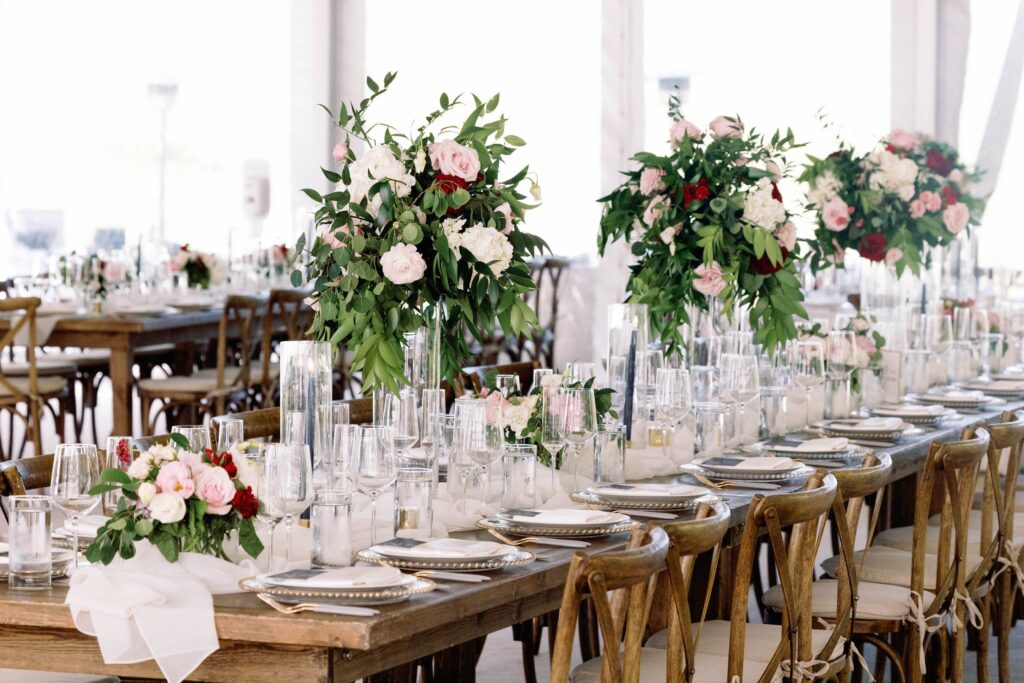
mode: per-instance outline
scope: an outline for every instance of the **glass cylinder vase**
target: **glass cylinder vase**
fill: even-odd
[[[322,471],[330,456],[331,403],[332,399],[332,346],[327,342],[303,341],[286,341],[279,345],[280,369],[280,433],[282,441],[305,444],[309,447],[315,468]]]

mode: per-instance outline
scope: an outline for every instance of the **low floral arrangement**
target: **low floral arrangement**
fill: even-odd
[[[281,276],[285,273],[292,260],[293,252],[286,244],[276,244],[269,247],[264,251],[270,274]]]
[[[981,325],[976,321],[972,321],[971,326],[971,334],[1004,334],[1002,319],[1000,315],[994,311],[987,309],[984,319],[987,324],[987,329],[977,329]],[[943,299],[943,314],[952,318],[956,309],[974,309],[976,305],[976,301],[972,298],[966,298],[960,300],[948,298]],[[1002,347],[1003,354],[1008,353],[1010,345],[1008,338],[1004,336]]]
[[[852,350],[852,354],[856,368],[851,376],[851,391],[857,393],[860,388],[860,371],[865,369],[880,370],[880,364],[883,356],[882,351],[887,341],[875,328],[877,321],[874,315],[859,313],[854,317],[850,318],[844,326],[836,329],[853,334],[854,341]],[[820,322],[801,328],[801,339],[819,338],[824,340],[828,336]]]
[[[522,335],[538,323],[536,315],[521,295],[535,288],[527,260],[548,248],[542,239],[520,229],[525,211],[534,207],[518,189],[527,178],[528,168],[502,178],[502,165],[523,140],[505,132],[505,117],[490,118],[499,103],[497,94],[485,102],[474,96],[469,114],[458,127],[438,123],[461,103],[461,97],[440,96],[439,108],[427,115],[424,123],[408,136],[388,125],[368,123],[366,110],[391,84],[396,74],[388,73],[381,86],[368,77],[370,96],[358,103],[342,104],[337,114],[327,110],[346,138],[332,151],[339,170],[322,169],[326,179],[337,186],[326,195],[312,189],[302,190],[319,205],[314,218],[321,231],[310,245],[301,236],[296,246],[301,268],[292,272],[292,284],[311,283],[315,315],[310,334],[318,339],[346,345],[353,353],[352,371],[362,373],[364,393],[383,386],[395,393],[408,381],[402,370],[404,334],[436,323],[439,327],[440,376],[452,378],[469,354],[467,335],[480,339],[493,332],[497,320],[506,336]],[[359,154],[349,145],[355,137],[366,149]],[[530,193],[539,201],[540,189],[533,179]]]
[[[947,245],[971,225],[978,225],[985,201],[971,196],[968,188],[980,175],[959,160],[957,151],[948,145],[908,131],[895,130],[868,154],[858,154],[844,143],[825,159],[810,157],[799,179],[808,185],[807,208],[817,214],[816,239],[813,243],[812,267],[817,270],[833,265],[842,266],[846,248],[855,248],[862,258],[877,262],[885,262],[900,275],[908,268],[915,274],[931,262],[926,246]]]
[[[220,284],[226,280],[228,273],[228,268],[226,263],[214,254],[190,250],[189,244],[184,244],[171,260],[170,267],[172,272],[184,272],[187,277],[189,288],[209,289],[211,284]]]
[[[135,542],[148,539],[170,563],[176,561],[180,552],[195,552],[227,559],[222,545],[232,532],[237,531],[239,544],[254,559],[264,550],[252,523],[259,504],[252,490],[257,474],[245,458],[207,450],[201,454],[190,452],[184,437],[172,434],[172,443],[165,446],[154,446],[139,455],[126,469],[108,468],[101,473],[99,484],[89,491],[93,496],[117,491],[122,495],[113,516],[99,529],[96,539],[85,552],[90,562],[108,564],[117,556],[128,559],[135,555]]]
[[[797,146],[790,131],[767,138],[753,130],[747,131],[739,118],[717,117],[706,132],[678,114],[678,99],[671,103],[670,151],[664,155],[642,152],[633,157],[640,168],[625,172],[626,182],[599,201],[604,203],[598,246],[602,255],[609,244],[619,240],[630,242],[637,261],[632,265],[627,289],[630,301],[648,305],[653,336],[666,343],[666,353],[677,354],[685,347],[680,325],[688,322],[686,310],[690,304],[708,309],[711,298],[722,301],[722,312],[731,317],[737,305],[747,308],[756,341],[771,349],[798,335],[793,317],[807,318],[795,265],[799,255],[796,233],[778,187],[786,168],[785,154]]]
[[[111,289],[117,286],[130,283],[131,277],[128,266],[122,261],[111,259],[104,259],[94,254],[90,258],[90,266],[88,276],[88,285],[93,296],[105,300]]]
[[[593,388],[594,382],[593,377],[584,383],[566,383],[563,375],[552,374],[542,377],[539,386],[532,387],[528,395],[516,393],[504,395],[496,387],[496,371],[489,371],[485,377],[484,386],[478,396],[487,400],[489,420],[500,414],[504,423],[506,439],[511,442],[527,443],[537,447],[538,461],[547,466],[551,464],[554,454],[549,453],[542,443],[543,396],[546,391],[555,393],[553,400],[557,400],[557,391],[561,388]],[[612,409],[612,396],[615,392],[610,388],[594,389],[595,408],[600,424],[609,425],[619,418],[617,412]],[[556,467],[561,465],[561,460],[557,460]]]

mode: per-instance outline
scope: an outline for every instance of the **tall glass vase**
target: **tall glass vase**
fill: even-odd
[[[899,315],[909,307],[920,309],[922,297],[927,296],[920,278],[906,269],[901,276],[897,276],[895,268],[883,262],[873,262],[862,259],[860,265],[860,292],[861,312],[875,314],[885,318],[887,313],[891,312],[895,315]]]
[[[649,340],[649,329],[648,310],[646,304],[610,304],[608,308],[608,354],[607,358],[608,386],[614,389],[613,406],[626,429],[628,441],[632,440],[637,447],[644,447],[637,441],[644,433],[645,415],[643,402],[648,393],[647,388],[653,385],[654,378],[647,377],[647,365],[645,361]],[[611,428],[611,424],[604,427]]]
[[[319,471],[329,472],[330,468],[324,467],[330,456],[331,403],[332,399],[332,345],[327,342],[303,341],[289,341],[280,343],[280,440],[284,443],[301,443],[309,446],[314,466]]]

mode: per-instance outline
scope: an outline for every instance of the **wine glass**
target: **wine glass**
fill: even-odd
[[[211,448],[210,432],[208,427],[204,425],[181,425],[172,427],[171,434],[180,434],[185,437],[189,445],[189,451],[194,453],[201,454],[207,449]]]
[[[292,533],[294,521],[308,508],[312,501],[314,488],[312,464],[308,446],[301,444],[285,444],[274,443],[266,445],[264,466],[268,474],[268,496],[273,504],[282,514],[286,529],[287,542],[285,567],[289,567],[292,559]]]
[[[277,524],[284,518],[284,511],[277,503],[276,499],[272,497],[274,474],[267,465],[267,447],[274,444],[263,444],[256,454],[245,454],[250,464],[254,466],[257,474],[256,488],[253,492],[258,501],[257,519],[266,524],[269,530],[269,539],[267,549],[268,557],[267,572],[273,571],[274,559],[274,537]]]
[[[657,371],[656,378],[655,404],[658,418],[661,423],[663,456],[669,458],[669,435],[687,415],[691,407],[692,397],[689,372],[684,369],[662,368]]]
[[[573,361],[566,364],[566,384],[583,384],[595,376],[595,365],[593,362],[577,361]]]
[[[389,427],[374,426],[363,428],[359,442],[356,470],[356,481],[358,489],[371,498],[371,546],[376,545],[376,515],[377,497],[394,482],[397,473],[394,446],[393,428]]]
[[[438,477],[437,452],[439,417],[446,413],[446,394],[444,389],[422,389],[421,396],[420,448],[423,452],[423,458],[417,467],[422,466],[432,470],[434,474],[434,481],[432,485],[436,487]]]
[[[100,496],[88,493],[100,483],[100,471],[97,446],[87,444],[59,444],[55,450],[51,475],[50,494],[53,500],[68,516],[72,524],[74,568],[78,567],[79,536],[78,525],[81,518],[91,512],[100,503]]]
[[[496,390],[505,398],[512,396],[517,396],[521,394],[519,376],[515,374],[498,374],[496,377]]]
[[[579,388],[565,388],[560,390],[561,412],[558,428],[559,433],[566,443],[572,447],[573,455],[573,491],[577,490],[578,478],[579,453],[582,446],[592,438],[597,430],[597,418],[594,393],[593,389]]]
[[[490,488],[491,465],[501,457],[504,440],[504,431],[500,402],[496,408],[492,407],[477,408],[467,414],[462,434],[466,456],[474,464],[481,483],[481,503],[485,502]]]
[[[467,489],[469,477],[474,468],[474,463],[469,454],[471,439],[470,433],[474,426],[474,420],[471,415],[476,411],[468,406],[462,406],[456,415],[450,416],[453,427],[453,445],[449,459],[448,468],[449,480],[454,469],[460,484],[461,511],[465,514]],[[442,422],[442,426],[446,423]]]
[[[553,370],[549,368],[534,368],[533,373],[531,387],[531,392],[538,390],[542,385],[543,378],[554,374]]]
[[[558,455],[566,444],[560,430],[561,413],[563,404],[559,388],[545,388],[541,398],[541,444],[549,454],[552,484],[552,496],[555,490],[554,483],[557,476],[558,462]]]
[[[352,483],[354,476],[354,462],[360,436],[360,426],[350,424],[338,424],[334,426],[332,438],[332,464],[334,469],[332,478],[335,482],[340,478],[341,484],[345,489]]]
[[[796,341],[794,364],[794,380],[797,385],[804,389],[806,395],[805,406],[805,424],[809,424],[811,394],[814,388],[823,384],[825,377],[824,345],[820,341],[814,340]]]
[[[827,342],[826,373],[830,380],[847,380],[856,368],[855,359],[855,342],[854,333],[840,330],[833,330],[828,333]]]
[[[411,390],[404,390],[397,396],[393,397],[391,411],[391,417],[392,437],[395,450],[394,456],[400,466],[408,466],[409,451],[419,438],[419,420],[416,393]]]
[[[217,452],[220,453],[228,452],[244,440],[244,422],[240,419],[228,419],[220,421],[219,426],[217,442]]]
[[[103,468],[108,469],[117,469],[126,471],[134,459],[134,452],[132,446],[132,437],[128,436],[108,436]],[[120,491],[116,490],[102,494],[102,507],[105,515],[111,515],[116,509],[118,501],[121,497]]]
[[[350,423],[350,405],[348,401],[345,400],[331,401],[331,425],[332,429],[339,425]]]

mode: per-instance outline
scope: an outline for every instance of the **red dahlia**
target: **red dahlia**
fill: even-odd
[[[784,247],[780,245],[782,260],[778,263],[773,263],[766,253],[761,257],[752,262],[753,267],[756,272],[761,275],[770,275],[778,271],[784,266],[790,252]]]
[[[932,170],[943,177],[948,176],[953,169],[954,161],[953,155],[947,156],[940,150],[936,148],[932,148],[927,151],[926,158],[926,164]]]
[[[951,186],[945,186],[940,191],[944,199],[945,205],[952,205],[958,202],[960,198],[959,190]]]
[[[863,236],[857,246],[858,252],[860,256],[871,261],[880,262],[884,260],[888,242],[886,237],[879,233],[873,233]]]
[[[237,476],[237,467],[233,462],[233,458],[231,454],[226,452],[218,454],[211,452],[208,452],[209,459],[212,465],[222,467],[232,479]]]
[[[434,183],[435,187],[445,193],[446,195],[454,192],[458,189],[466,189],[468,185],[465,180],[457,176],[442,174],[436,174]]]
[[[232,505],[237,512],[245,519],[251,518],[257,513],[258,507],[258,502],[256,498],[253,494],[251,488],[247,486],[245,489],[236,491],[235,495],[232,500]]]
[[[777,184],[773,182],[772,185],[772,198],[781,203],[783,200],[781,193],[778,188]]]

